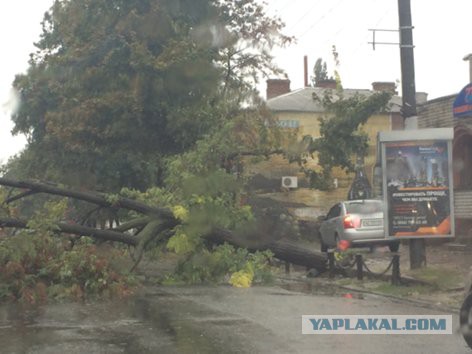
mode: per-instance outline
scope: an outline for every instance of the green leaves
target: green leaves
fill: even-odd
[[[176,234],[171,237],[167,243],[167,248],[172,251],[176,253],[181,255],[190,253],[195,251],[198,243],[198,239],[194,238],[192,239],[184,233],[182,229],[179,229]]]
[[[17,76],[13,85],[20,95],[21,103],[19,110],[13,114],[14,132],[28,135],[29,145],[19,159],[19,167],[28,177],[47,178],[73,185],[116,192],[125,186],[143,190],[162,181],[161,176],[165,158],[190,151],[199,140],[212,135],[235,117],[241,102],[254,92],[251,85],[261,72],[276,72],[266,48],[287,43],[292,39],[281,34],[282,22],[266,15],[263,7],[254,0],[237,1],[223,0],[168,0],[162,1],[140,0],[57,0],[44,18],[42,36],[37,45],[38,50],[32,57],[28,72]]]
[[[346,98],[342,96],[342,91],[338,92],[341,96],[335,98],[329,94],[322,98],[316,97],[313,99],[321,100],[326,112],[326,117],[320,118],[320,137],[315,139],[306,136],[304,141],[307,145],[309,153],[313,154],[316,153],[318,158],[318,162],[321,167],[321,171],[317,171],[311,170],[307,171],[311,179],[312,185],[322,189],[328,189],[331,184],[331,171],[333,167],[337,166],[347,171],[353,171],[354,167],[353,159],[357,156],[365,156],[368,146],[368,136],[363,132],[360,129],[367,121],[371,116],[382,111],[387,106],[392,94],[385,92],[377,93],[367,96],[359,94]]]
[[[14,85],[21,95],[22,103],[19,110],[13,117],[16,132],[30,134],[35,157],[47,157],[48,167],[42,164],[40,173],[53,166],[61,175],[73,166],[65,166],[61,154],[77,155],[88,167],[79,166],[78,171],[87,170],[96,176],[99,185],[103,186],[111,181],[117,184],[140,188],[149,183],[149,170],[140,167],[147,161],[151,161],[161,154],[175,153],[192,145],[200,132],[191,129],[169,132],[170,113],[180,109],[188,122],[195,121],[193,115],[201,98],[214,93],[216,76],[212,77],[208,73],[212,72],[212,58],[205,53],[194,52],[188,36],[189,25],[175,27],[172,23],[177,20],[166,7],[150,1],[133,1],[125,5],[118,1],[89,0],[85,2],[73,0],[56,4],[46,16],[43,37],[38,45],[39,51],[33,59],[29,73],[16,78]],[[192,67],[194,62],[204,63],[190,73],[185,67]],[[189,95],[194,83],[198,88]],[[152,182],[156,182],[156,175],[151,175]],[[188,73],[181,77],[176,77],[180,73]],[[212,84],[203,84],[210,79]]]
[[[63,221],[68,207],[67,199],[63,199],[59,201],[49,201],[45,202],[44,206],[36,211],[34,215],[29,220],[27,226],[31,229],[35,230],[41,234],[49,234],[52,232],[57,231],[57,223]]]
[[[26,149],[10,166],[10,176],[54,181],[74,187],[110,191],[107,201],[114,205],[122,194],[156,206],[172,208],[181,225],[159,232],[159,248],[173,232],[167,244],[168,248],[178,253],[206,257],[201,238],[215,227],[234,229],[253,220],[251,208],[241,205],[240,195],[245,182],[241,175],[244,154],[263,155],[278,148],[280,135],[268,111],[260,107],[249,110],[242,109],[243,104],[256,102],[254,83],[263,75],[280,72],[273,64],[269,48],[287,44],[293,39],[282,34],[283,22],[264,13],[264,7],[256,0],[58,0],[45,16],[42,35],[27,73],[16,77],[14,85],[21,98],[20,108],[13,116],[14,132],[28,135],[29,143]],[[110,283],[106,273],[97,272],[96,258],[84,256],[83,252],[95,253],[84,246],[80,253],[70,253],[63,258],[59,278],[66,282],[69,294],[81,297],[86,289],[98,291]],[[51,205],[36,215],[29,225],[48,237],[52,235],[54,222],[60,220],[60,209]],[[68,283],[75,269],[82,269],[92,280],[74,284]],[[123,222],[136,215],[121,213],[115,216]],[[152,230],[161,231],[155,223]],[[149,245],[144,242],[139,245],[144,248]]]
[[[81,300],[92,297],[125,296],[131,294],[136,284],[134,278],[123,272],[116,264],[123,261],[124,253],[115,250],[99,251],[95,245],[84,239],[77,240],[72,249],[68,243],[49,234],[44,234],[38,232],[24,232],[16,236],[0,240],[0,301],[13,300],[34,304],[45,302],[48,298]]]
[[[270,282],[273,278],[273,273],[269,264],[273,258],[273,254],[269,251],[250,253],[246,249],[236,248],[227,244],[223,244],[212,249],[193,254],[192,256],[179,264],[175,274],[163,282],[168,283],[182,282],[189,283],[212,283],[226,281],[230,282],[236,286],[249,286],[253,283],[265,283]]]
[[[318,58],[316,62],[315,63],[313,70],[314,76],[312,77],[311,78],[313,86],[315,86],[321,82],[330,79],[332,79],[332,77],[328,77],[327,66],[326,62],[323,62],[322,58]]]

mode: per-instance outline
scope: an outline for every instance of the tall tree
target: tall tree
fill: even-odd
[[[342,91],[338,90],[335,95],[328,93],[323,97],[314,96],[314,100],[319,100],[325,108],[326,116],[319,119],[320,123],[320,137],[316,138],[305,136],[303,142],[309,154],[317,156],[319,167],[317,171],[306,168],[305,172],[309,175],[313,187],[321,189],[329,189],[332,185],[331,173],[334,166],[339,167],[347,172],[354,172],[356,158],[365,156],[368,148],[368,137],[366,133],[362,132],[361,128],[373,114],[382,112],[387,106],[392,94],[385,92],[378,92],[368,96],[359,94],[349,97],[344,97]]]
[[[16,163],[19,169],[30,177],[47,178],[93,188],[116,190],[123,186],[144,188],[157,182],[162,173],[163,157],[183,152],[193,147],[196,141],[209,134],[229,120],[257,76],[256,72],[274,70],[268,50],[271,45],[288,43],[291,39],[280,33],[283,23],[265,15],[262,6],[254,0],[58,0],[45,15],[41,40],[36,44],[38,51],[31,55],[28,73],[16,77],[14,85],[21,97],[20,109],[13,114],[14,132],[26,134],[29,140],[28,147]]]
[[[315,63],[313,70],[314,76],[311,77],[313,87],[314,86],[316,86],[321,82],[329,79],[328,73],[327,70],[327,66],[326,62],[323,62],[322,58],[318,58],[316,62]]]

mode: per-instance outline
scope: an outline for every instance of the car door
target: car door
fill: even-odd
[[[340,215],[341,215],[342,207],[340,203],[333,206],[329,211],[324,222],[321,224],[320,231],[324,243],[332,248],[336,246],[335,236]]]

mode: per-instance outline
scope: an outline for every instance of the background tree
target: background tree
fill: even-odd
[[[343,97],[342,92],[338,90],[335,95],[328,93],[323,97],[314,96],[314,100],[319,100],[325,108],[326,115],[320,119],[320,137],[316,138],[305,136],[303,142],[309,154],[318,159],[319,170],[305,169],[311,180],[312,186],[321,189],[329,189],[332,185],[332,169],[336,166],[348,172],[354,172],[356,158],[365,156],[368,146],[368,136],[360,129],[374,113],[378,113],[385,109],[391,97],[389,92],[377,92],[371,95],[362,95],[358,94],[347,98]]]
[[[37,44],[38,51],[32,55],[28,72],[15,78],[14,86],[21,96],[20,109],[12,116],[16,133],[26,134],[29,141],[26,150],[7,167],[7,177],[47,179],[81,189],[105,190],[114,193],[101,197],[94,207],[74,200],[67,205],[70,210],[67,220],[73,227],[61,224],[64,231],[73,228],[81,235],[101,234],[107,240],[116,239],[115,229],[110,229],[111,234],[97,231],[97,218],[101,226],[132,223],[130,228],[119,228],[121,234],[133,230],[135,236],[125,242],[141,251],[150,247],[172,250],[185,256],[206,257],[209,251],[204,238],[218,229],[228,230],[237,245],[250,247],[241,237],[251,235],[259,242],[263,241],[250,207],[241,203],[239,197],[244,181],[232,167],[240,165],[243,154],[266,154],[276,148],[279,133],[271,116],[256,100],[254,86],[260,72],[267,74],[278,70],[271,62],[270,47],[290,42],[291,38],[281,35],[282,22],[265,15],[263,6],[256,0],[58,0],[44,17],[42,37]],[[43,200],[21,192],[9,202],[18,201],[18,209],[25,218],[39,210]],[[138,199],[153,209],[148,218],[135,220],[138,210],[122,208],[123,196]],[[21,228],[29,225],[8,219],[3,223]],[[100,215],[113,216],[113,223],[104,223]],[[251,109],[243,109],[243,104],[252,103]],[[245,232],[234,232],[243,226]],[[34,186],[13,183],[13,186]],[[88,232],[81,228],[90,225]]]
[[[315,63],[313,70],[314,76],[311,77],[312,83],[313,86],[317,86],[320,82],[330,79],[328,75],[326,62],[323,61],[322,58],[318,58],[316,62]]]
[[[279,18],[270,17],[265,14],[264,7],[260,2],[244,0],[217,0],[220,11],[220,19],[224,24],[232,45],[220,48],[218,64],[223,68],[224,76],[223,92],[231,94],[239,99],[244,98],[243,93],[252,92],[261,75],[267,77],[272,74],[280,74],[281,70],[272,63],[273,58],[271,51],[274,46],[285,46],[294,39],[279,32],[284,25]]]
[[[311,77],[313,87],[319,86],[320,83],[327,80],[335,80],[336,82],[337,89],[342,89],[341,78],[338,69],[340,65],[339,54],[335,45],[333,45],[331,53],[334,61],[335,69],[332,76],[329,76],[327,70],[327,64],[321,59],[323,58],[318,58],[314,66],[313,70],[314,76]]]
[[[13,115],[14,133],[24,133],[28,138],[27,148],[12,165],[25,176],[53,180],[96,189],[118,190],[124,186],[142,189],[162,181],[165,159],[191,149],[198,140],[218,130],[236,115],[241,103],[252,92],[250,83],[257,79],[257,72],[271,72],[275,70],[268,49],[273,45],[289,43],[290,38],[281,34],[282,23],[265,15],[262,6],[254,0],[234,1],[222,0],[69,0],[56,2],[44,17],[42,39],[36,44],[38,51],[32,55],[27,74],[15,77],[14,86],[21,96],[21,107]]]

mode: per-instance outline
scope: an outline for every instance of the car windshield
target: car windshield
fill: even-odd
[[[349,202],[345,204],[347,213],[354,214],[368,214],[380,212],[383,210],[382,203],[380,200],[371,200],[369,201],[359,201]]]

